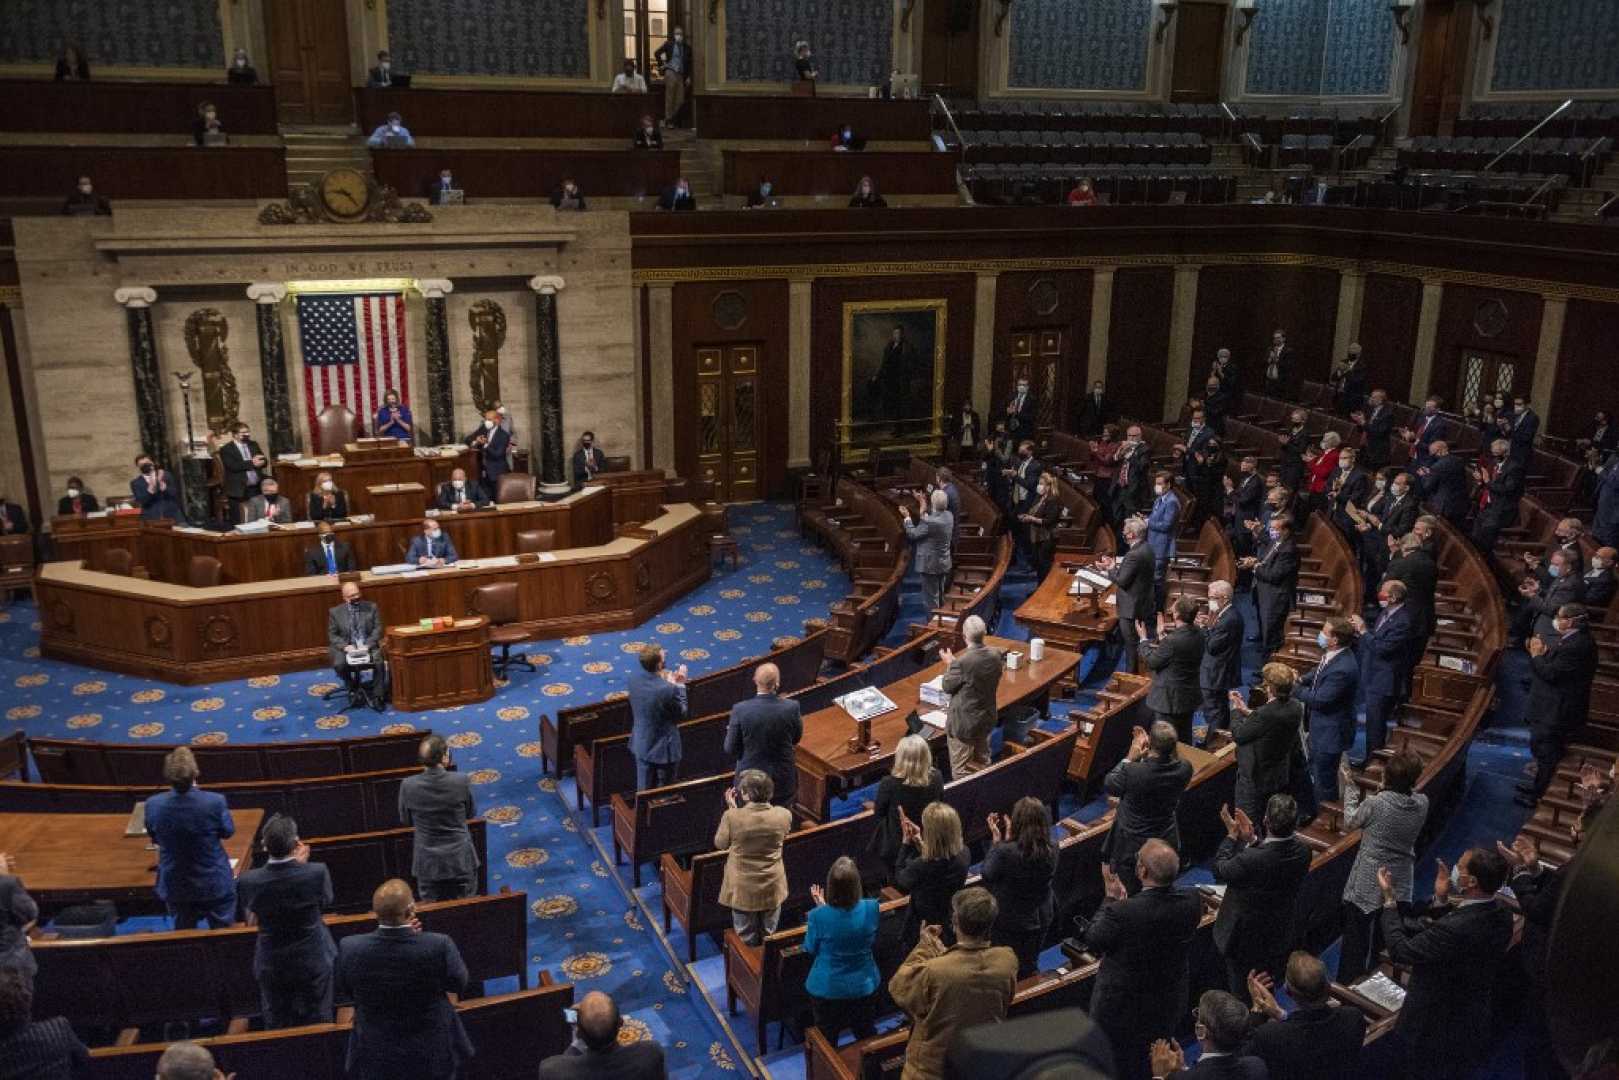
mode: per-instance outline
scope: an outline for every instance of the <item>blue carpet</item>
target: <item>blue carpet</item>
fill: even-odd
[[[686,662],[699,675],[767,651],[772,637],[801,634],[803,618],[821,615],[848,591],[848,577],[820,548],[801,541],[788,506],[759,504],[731,508],[732,529],[742,549],[740,569],[726,569],[635,631],[583,635],[535,644],[528,653],[540,670],[531,674],[519,668],[490,702],[431,713],[336,713],[319,696],[334,684],[330,671],[306,672],[194,687],[175,686],[44,660],[37,649],[38,612],[28,603],[0,610],[0,686],[5,686],[6,731],[111,740],[207,743],[281,741],[378,733],[395,726],[431,726],[450,735],[460,768],[472,775],[479,807],[490,820],[490,886],[526,890],[532,903],[529,933],[530,964],[584,990],[605,989],[620,1003],[631,1036],[656,1038],[667,1048],[672,1076],[693,1077],[737,1069],[735,1049],[711,1009],[644,919],[596,846],[584,835],[553,780],[542,779],[538,763],[538,715],[621,691],[633,655],[646,640],[665,645],[672,663]],[[154,929],[157,919],[126,922],[123,930]]]

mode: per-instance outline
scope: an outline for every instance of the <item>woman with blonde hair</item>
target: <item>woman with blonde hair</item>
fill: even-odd
[[[914,945],[924,924],[940,925],[945,945],[954,943],[950,917],[952,898],[964,885],[969,871],[969,857],[964,843],[962,826],[957,810],[942,801],[928,803],[921,816],[920,825],[901,812],[902,841],[895,876],[896,885],[910,897],[905,943],[907,952]]]
[[[943,775],[933,765],[932,747],[922,735],[907,735],[897,744],[892,771],[879,782],[873,810],[877,820],[870,847],[885,866],[892,881],[903,840],[901,814],[914,822],[920,820],[926,807],[943,796]]]

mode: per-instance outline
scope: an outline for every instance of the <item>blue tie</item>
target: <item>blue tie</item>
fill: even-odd
[[[326,557],[327,573],[333,575],[338,573],[335,557],[334,546],[330,543],[323,545]]]

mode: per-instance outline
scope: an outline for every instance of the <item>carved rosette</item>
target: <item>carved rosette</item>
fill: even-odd
[[[589,576],[585,582],[586,604],[595,607],[608,605],[617,595],[617,584],[610,571],[600,571]]]
[[[234,621],[229,615],[215,614],[205,618],[198,629],[203,650],[209,652],[226,650],[235,645],[238,639],[238,630]]]
[[[76,618],[74,610],[66,602],[59,600],[52,603],[47,610],[50,628],[52,632],[72,635],[76,632]]]
[[[168,620],[160,616],[153,615],[144,620],[144,627],[147,644],[152,647],[165,650],[171,650],[173,643],[173,632],[172,627]]]
[[[433,443],[440,445],[456,442],[453,411],[453,390],[447,314],[447,294],[454,289],[449,281],[422,281],[417,284],[422,288],[426,306],[426,360],[428,376],[428,395]]]
[[[634,572],[634,586],[638,595],[644,595],[650,593],[652,586],[652,573],[651,568],[645,560],[635,563]]]
[[[276,283],[256,283],[248,287],[247,295],[256,304],[256,324],[262,385],[268,426],[269,452],[273,456],[300,449],[294,431],[281,314],[281,303],[287,295],[286,286]]]

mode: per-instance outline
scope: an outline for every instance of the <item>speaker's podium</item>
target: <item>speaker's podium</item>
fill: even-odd
[[[426,620],[421,624],[388,627],[384,646],[392,682],[392,705],[404,711],[419,711],[489,700],[494,691],[487,618],[480,616]]]

